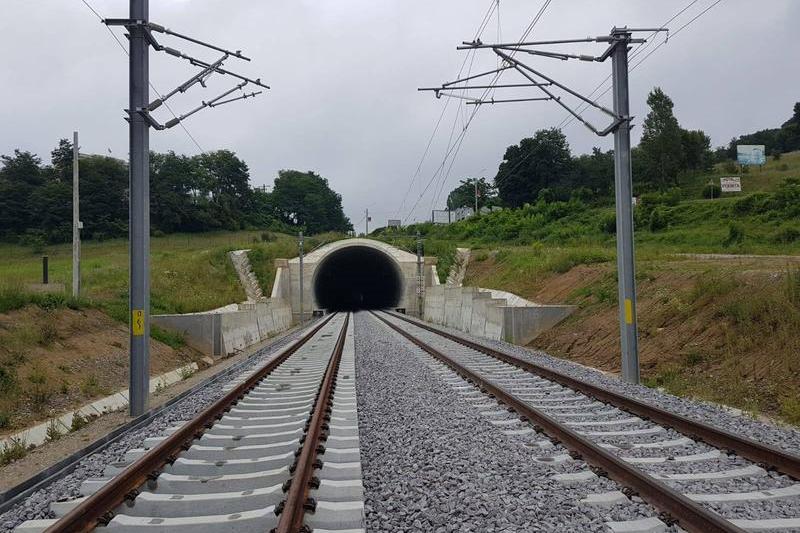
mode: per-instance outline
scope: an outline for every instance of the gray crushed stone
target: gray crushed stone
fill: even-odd
[[[224,394],[222,389],[229,379],[222,379],[205,387],[181,400],[157,416],[148,425],[133,430],[105,448],[84,458],[76,467],[73,472],[36,491],[29,497],[0,516],[0,533],[11,533],[15,527],[27,520],[53,518],[48,508],[51,502],[79,497],[80,484],[88,478],[102,477],[106,466],[122,461],[127,451],[142,447],[145,439],[149,437],[163,435],[166,430],[179,422],[188,420]],[[303,329],[297,329],[274,340],[251,357],[235,366],[230,378],[250,370],[272,358],[277,350],[300,336]]]
[[[579,503],[587,494],[620,489],[606,477],[576,486],[565,486],[551,479],[552,474],[584,470],[588,467],[579,461],[551,464],[534,460],[538,457],[565,453],[558,445],[544,452],[534,443],[545,438],[535,433],[527,437],[510,437],[488,421],[497,418],[483,416],[474,404],[486,403],[487,397],[452,388],[449,383],[457,384],[451,372],[449,379],[429,357],[364,312],[355,316],[357,380],[360,440],[367,530],[371,532],[438,533],[457,532],[607,531],[606,522],[655,516],[656,512],[647,505],[630,501],[607,508],[595,508]],[[512,414],[504,412],[501,418],[513,418]],[[510,429],[526,427],[520,424]]]
[[[785,451],[796,454],[800,447],[800,428],[761,421],[743,414],[739,414],[724,406],[685,398],[680,398],[660,390],[627,383],[621,380],[588,367],[563,359],[551,356],[542,351],[523,347],[504,342],[475,336],[455,329],[436,325],[441,329],[499,349],[518,357],[571,375],[593,384],[602,386],[608,390],[612,390],[702,422],[709,423],[732,432],[746,435],[751,439],[777,447]]]

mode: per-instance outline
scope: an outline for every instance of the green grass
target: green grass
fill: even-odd
[[[768,192],[774,192],[786,178],[800,177],[800,151],[782,154],[780,160],[776,161],[770,157],[762,168],[752,167],[745,174],[741,174],[743,193],[725,193],[723,197],[741,195],[759,191]],[[682,196],[686,199],[702,199],[702,189],[710,180],[714,180],[718,185],[719,177],[730,176],[740,176],[738,167],[732,163],[722,163],[715,165],[713,172],[683,176],[679,180]]]
[[[268,288],[274,275],[274,258],[296,255],[295,237],[272,233],[270,242],[264,242],[260,231],[241,231],[198,234],[179,234],[151,238],[151,313],[183,313],[204,311],[243,300],[245,295],[226,252],[235,249],[250,248],[255,250],[253,265],[263,285]],[[29,248],[8,244],[0,244],[0,253],[4,259],[0,265],[0,312],[7,312],[32,304],[47,308],[96,306],[120,322],[128,322],[128,242],[120,239],[101,242],[89,241],[82,244],[82,299],[78,300],[62,295],[44,295],[25,291],[26,284],[39,282],[41,275],[41,257]],[[64,283],[67,294],[71,294],[71,245],[47,246],[45,252],[49,257],[51,283]]]

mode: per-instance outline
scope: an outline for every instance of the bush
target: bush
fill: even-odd
[[[762,213],[770,209],[770,205],[771,195],[764,193],[754,193],[740,198],[735,201],[732,208],[735,215],[748,215]]]
[[[4,429],[10,426],[11,419],[11,415],[3,411],[0,411],[0,429]]]
[[[723,243],[726,246],[730,246],[742,243],[745,238],[745,231],[740,225],[736,224],[729,224],[729,232],[727,237]]]
[[[4,444],[2,450],[0,450],[0,466],[4,466],[18,460],[23,458],[27,455],[28,449],[26,442],[20,438],[11,438],[9,442]]]
[[[668,221],[666,213],[663,208],[658,207],[654,209],[651,213],[649,223],[649,229],[651,232],[655,232],[668,228]]]
[[[721,198],[721,188],[718,184],[710,182],[705,185],[702,191],[702,197],[708,199],[717,198]]]
[[[782,226],[776,233],[773,238],[775,242],[782,244],[789,244],[794,242],[800,239],[800,229],[794,226]]]
[[[601,220],[601,231],[607,234],[616,234],[616,215],[612,213],[604,216]]]
[[[777,152],[774,152],[772,157],[774,161],[778,161],[780,160],[782,155],[780,151],[775,151]]]

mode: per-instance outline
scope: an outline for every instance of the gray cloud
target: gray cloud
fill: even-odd
[[[454,47],[473,36],[490,0],[301,0],[297,1],[209,0],[151,0],[151,19],[182,32],[245,51],[255,60],[236,65],[241,71],[260,76],[274,89],[260,98],[197,114],[186,125],[203,149],[232,148],[249,163],[254,184],[270,184],[279,168],[313,169],[324,175],[343,196],[346,211],[355,224],[369,207],[375,225],[395,216],[445,101],[415,90],[420,86],[437,85],[454,77],[465,55]],[[3,0],[0,22],[0,43],[6,52],[0,87],[0,152],[7,153],[17,147],[37,152],[46,160],[57,139],[80,129],[83,151],[127,155],[127,129],[122,117],[127,101],[127,63],[123,52],[80,0]],[[800,18],[800,2],[777,0],[755,5],[744,0],[725,0],[662,47],[631,74],[631,105],[640,125],[646,113],[645,94],[658,84],[675,100],[677,117],[685,127],[705,129],[715,144],[724,144],[735,135],[775,125],[789,117],[800,83],[800,44],[793,27]],[[566,114],[549,102],[484,106],[473,121],[437,203],[462,176],[493,175],[506,147],[538,129],[558,125]],[[649,27],[663,23],[690,0],[554,0],[532,34],[539,39],[606,34],[612,26]],[[452,102],[409,197],[403,217],[441,163],[452,127],[457,134],[463,125],[465,108]],[[543,70],[583,92],[591,91],[610,71],[610,65],[534,60]],[[538,0],[501,0],[502,40],[516,41],[541,5]],[[151,80],[160,91],[167,91],[192,74],[192,68],[169,56],[152,54]],[[199,151],[182,130],[153,133],[152,149],[192,153]],[[565,130],[574,152],[613,146],[610,138],[599,139],[575,122]],[[175,111],[183,111],[233,84],[229,79],[217,78],[204,90],[195,90],[174,100]],[[89,0],[103,16],[126,16],[127,1]],[[420,202],[412,218],[424,218],[441,183],[436,182]],[[713,1],[700,0],[670,27],[676,29]],[[475,56],[472,72],[496,64],[489,51]],[[498,38],[495,18],[482,35],[487,42]],[[173,46],[214,57],[177,41]]]

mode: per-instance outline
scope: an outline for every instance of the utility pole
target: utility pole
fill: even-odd
[[[420,88],[421,91],[433,91],[437,97],[445,96],[463,98],[463,91],[477,89],[484,90],[482,97],[467,97],[467,105],[477,105],[548,100],[554,101],[598,136],[614,134],[618,286],[622,377],[626,382],[639,383],[639,375],[633,233],[630,125],[628,71],[628,47],[634,43],[645,43],[646,39],[632,39],[632,32],[650,32],[654,35],[667,29],[663,28],[615,28],[607,36],[529,42],[485,44],[480,41],[464,42],[459,50],[490,49],[503,61],[497,69],[443,84],[439,87]],[[612,62],[613,111],[562,84],[515,57],[516,52],[523,52],[527,55],[552,59],[603,62],[610,57]],[[553,94],[555,90],[560,90],[612,118],[610,124],[603,128],[596,127],[568,105],[562,95]],[[602,54],[595,56],[540,49],[543,45],[561,45],[569,43],[607,43],[607,47]],[[544,93],[543,97],[501,99],[485,98],[489,89],[526,87],[536,88]],[[495,81],[504,70],[513,70],[526,79],[525,83],[478,85],[461,85],[482,76],[495,75]],[[476,208],[477,204],[477,185],[476,181]]]
[[[369,223],[370,219],[368,209],[368,207],[365,212],[365,237],[369,235]]]
[[[128,30],[129,46],[129,107],[126,111],[129,124],[129,223],[130,269],[129,274],[130,346],[129,413],[133,418],[142,414],[148,409],[149,379],[150,292],[149,260],[150,240],[149,170],[149,137],[150,127],[160,130],[171,128],[201,110],[256,96],[260,91],[227,98],[250,83],[269,90],[259,79],[250,79],[222,67],[223,62],[230,57],[250,61],[239,51],[231,51],[176,32],[149,21],[149,0],[129,0],[129,18],[107,18],[102,21],[108,26],[123,26]],[[212,74],[237,78],[240,82],[232,88],[213,98],[203,101],[201,106],[161,124],[150,114],[159,108],[170,98],[198,84],[205,86],[205,81]],[[186,61],[201,70],[177,88],[151,102],[149,98],[149,47]],[[160,45],[153,32],[162,33],[223,54],[221,58],[211,62],[192,57],[176,49]]]
[[[617,254],[619,309],[622,361],[622,375],[624,380],[631,383],[640,383],[636,306],[635,265],[633,227],[631,143],[630,138],[629,86],[628,51],[631,35],[628,30],[615,28],[611,34],[613,39],[612,66],[613,112],[623,120],[614,132],[615,184],[616,206]]]
[[[424,289],[425,287],[423,265],[423,244],[420,232],[416,231],[416,240],[417,248],[416,246],[417,260],[417,274],[418,286],[417,290],[418,312],[418,317],[423,318],[424,312]]]
[[[298,235],[299,263],[299,301],[300,324],[304,324],[304,242],[303,233],[301,230]]]
[[[478,179],[474,177],[474,181],[475,211],[475,215],[479,214],[478,213]]]
[[[78,133],[76,130],[73,134],[73,228],[72,251],[72,294],[74,298],[78,298],[80,294],[80,257],[81,253],[79,199],[79,156]]]
[[[150,292],[149,259],[150,237],[149,178],[149,124],[140,110],[147,110],[149,103],[149,46],[145,25],[149,20],[149,0],[130,0],[130,21],[142,21],[128,27],[130,38],[129,71],[129,124],[130,134],[129,163],[130,197],[129,218],[130,264],[130,352],[129,407],[130,416],[135,417],[147,411],[149,404],[149,374]]]

